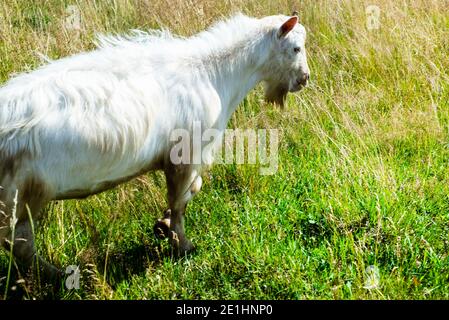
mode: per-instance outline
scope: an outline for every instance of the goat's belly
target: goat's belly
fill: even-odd
[[[60,157],[59,161],[51,160],[52,164],[45,166],[50,169],[45,174],[45,180],[49,182],[54,192],[54,200],[82,198],[105,191],[139,176],[149,171],[162,169],[162,162],[160,157],[130,159],[125,156],[119,157],[115,157],[112,155],[92,155],[86,154],[82,157],[74,158],[63,157],[63,161]]]
[[[147,168],[149,169],[142,170],[136,173],[129,176],[121,177],[117,179],[113,180],[106,180],[92,185],[87,188],[78,188],[66,190],[62,190],[56,195],[55,200],[74,199],[80,199],[85,198],[91,195],[97,194],[110,189],[120,184],[131,180],[151,170],[153,168]]]
[[[161,167],[158,163],[154,163],[149,166],[144,167],[139,170],[135,170],[135,172],[129,173],[125,176],[119,177],[104,177],[104,180],[100,181],[94,181],[86,179],[86,183],[71,186],[73,187],[72,189],[70,185],[67,185],[56,192],[55,200],[74,199],[78,199],[85,198],[91,195],[97,194],[110,189],[120,184],[124,183],[133,179],[149,171],[154,170],[161,169],[162,165]]]

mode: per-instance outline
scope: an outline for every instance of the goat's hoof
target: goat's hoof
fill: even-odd
[[[44,292],[56,294],[62,287],[65,274],[64,271],[59,269],[55,266],[49,263],[36,254],[26,262],[22,261],[18,261],[18,267],[17,271],[19,275],[25,279],[27,284],[32,286],[37,285],[41,288],[45,288]]]
[[[173,256],[178,257],[182,257],[195,251],[197,249],[189,239],[184,239],[183,241],[179,241],[176,234],[173,234],[171,240]]]
[[[162,219],[158,219],[153,228],[154,233],[157,239],[164,239],[168,237],[169,236],[170,226],[170,216],[171,212],[169,208],[168,210],[165,211],[164,216]]]
[[[65,275],[64,271],[49,263],[39,257],[34,261],[33,267],[34,277],[45,283],[52,285],[57,289],[61,287]]]

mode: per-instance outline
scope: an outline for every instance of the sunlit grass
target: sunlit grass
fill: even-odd
[[[164,177],[159,173],[152,173],[110,191],[85,200],[55,202],[46,207],[47,218],[37,226],[38,250],[45,258],[63,268],[69,265],[80,265],[82,272],[81,290],[61,293],[66,299],[218,299],[449,299],[449,193],[448,140],[449,102],[449,1],[300,1],[109,1],[31,1],[5,0],[0,3],[0,81],[5,81],[14,73],[33,69],[42,63],[37,51],[54,59],[93,48],[94,32],[124,32],[130,29],[166,27],[180,34],[189,35],[205,28],[215,20],[238,10],[257,16],[298,11],[309,33],[307,47],[312,76],[311,86],[290,97],[285,111],[262,102],[261,88],[251,93],[232,118],[229,127],[250,128],[279,128],[281,135],[278,173],[271,176],[261,176],[256,165],[217,165],[204,178],[203,191],[189,204],[186,229],[198,249],[195,254],[180,260],[170,259],[168,242],[154,240],[151,227],[166,207]],[[381,8],[381,27],[377,30],[367,30],[365,8],[370,3]],[[78,5],[82,20],[81,30],[69,30],[64,24],[68,5]],[[380,280],[377,289],[366,289],[366,270],[370,266],[378,267]],[[0,280],[8,270],[8,254],[0,253]],[[41,292],[31,290],[29,297],[42,297]]]

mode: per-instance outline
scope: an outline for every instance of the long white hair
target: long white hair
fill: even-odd
[[[91,143],[99,146],[104,150],[123,149],[123,144],[130,144],[136,148],[142,144],[154,112],[165,112],[161,108],[163,104],[152,102],[157,95],[148,101],[144,92],[134,89],[130,74],[135,78],[144,72],[150,72],[155,75],[163,74],[165,79],[181,82],[185,75],[191,76],[192,66],[200,71],[202,65],[219,55],[231,59],[227,62],[232,66],[232,49],[245,44],[238,41],[248,38],[248,31],[257,35],[257,19],[246,17],[240,13],[228,20],[217,23],[208,30],[190,38],[175,36],[166,30],[134,31],[127,36],[98,36],[97,50],[51,62],[30,73],[18,75],[0,88],[0,151],[12,155],[22,149],[32,153],[39,153],[41,138],[46,135],[43,131],[51,128],[58,131],[53,133],[60,135],[69,130],[75,130]]]

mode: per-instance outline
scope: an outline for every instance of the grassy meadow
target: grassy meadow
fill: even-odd
[[[236,11],[258,17],[298,10],[301,22],[308,31],[307,47],[312,82],[304,91],[289,95],[285,110],[264,103],[262,87],[252,91],[233,116],[228,128],[280,129],[279,168],[275,175],[259,175],[259,165],[216,165],[204,177],[203,189],[188,206],[186,230],[197,249],[193,255],[180,259],[171,258],[168,242],[155,239],[151,228],[167,206],[165,180],[161,173],[151,173],[89,199],[52,202],[46,209],[46,217],[37,228],[37,247],[43,257],[60,267],[79,264],[81,271],[81,289],[60,291],[61,299],[449,299],[449,0],[394,1],[256,0],[195,1],[191,0],[118,0],[114,1],[60,0],[1,0],[0,5],[0,82],[4,83],[14,73],[32,70],[43,63],[40,53],[54,59],[92,49],[96,33],[122,33],[129,30],[166,27],[178,34],[191,35]],[[7,292],[6,298],[38,299],[47,297],[45,289],[20,281],[15,290]],[[0,296],[4,297],[9,255],[3,251],[0,255]],[[368,28],[366,9],[367,5],[376,5],[380,10],[379,28]],[[69,28],[67,22],[74,9],[80,9],[80,28]],[[372,268],[378,269],[378,278],[370,282]]]

